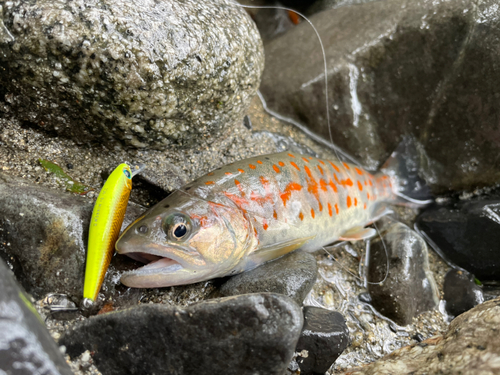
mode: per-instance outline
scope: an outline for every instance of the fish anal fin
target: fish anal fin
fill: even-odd
[[[355,227],[342,234],[339,238],[340,240],[353,242],[354,241],[365,240],[371,238],[377,234],[376,230],[372,228]]]
[[[246,271],[254,268],[264,263],[269,261],[280,257],[301,247],[311,239],[315,236],[311,236],[309,237],[301,238],[282,242],[274,244],[259,248],[247,256],[246,260],[242,266],[242,271]]]

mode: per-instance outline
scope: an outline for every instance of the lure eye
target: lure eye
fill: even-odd
[[[165,221],[164,230],[169,238],[173,240],[180,241],[185,240],[189,235],[191,231],[191,224],[189,218],[182,214],[173,214],[168,217]]]
[[[125,176],[129,179],[131,178],[131,174],[129,170],[125,169],[124,168],[123,172]]]

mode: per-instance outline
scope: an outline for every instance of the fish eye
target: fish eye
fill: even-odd
[[[164,230],[168,237],[173,240],[180,241],[187,238],[189,235],[191,230],[191,226],[190,219],[184,215],[179,213],[177,214],[173,214],[166,218],[164,226]]]

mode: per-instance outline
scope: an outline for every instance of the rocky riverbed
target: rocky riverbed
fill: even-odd
[[[0,1],[0,332],[0,370],[7,374],[181,374],[204,373],[237,374],[398,374],[449,373],[492,374],[499,371],[500,348],[495,335],[498,324],[498,257],[496,249],[500,203],[496,97],[499,60],[495,53],[498,7],[494,1],[317,1],[309,6],[293,1],[281,3],[309,15],[325,45],[331,128],[326,123],[323,62],[319,44],[310,26],[288,10],[245,10],[230,0],[139,2],[136,7],[120,0],[76,1]],[[174,190],[215,169],[244,158],[287,150],[331,160],[337,157],[332,141],[346,156],[357,159],[362,167],[375,172],[395,149],[402,157],[409,184],[421,187],[408,194],[434,193],[433,203],[427,207],[391,206],[393,213],[374,223],[379,235],[367,241],[338,243],[312,254],[299,250],[240,275],[183,286],[147,289],[130,289],[119,282],[122,273],[140,264],[122,255],[114,255],[97,302],[90,310],[81,306],[89,221],[95,199],[110,172],[121,162],[144,163],[147,170],[134,178],[134,185],[122,229]],[[40,160],[60,165],[64,175],[47,172]],[[85,185],[86,194],[72,193],[74,184]],[[274,5],[263,1],[248,5]]]

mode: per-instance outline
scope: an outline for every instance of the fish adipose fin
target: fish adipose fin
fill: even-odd
[[[282,242],[275,244],[259,248],[247,256],[246,260],[242,266],[242,271],[250,270],[264,263],[274,259],[278,258],[299,248],[310,240],[314,238],[314,235],[309,237],[301,238]]]
[[[393,191],[396,197],[396,204],[414,207],[419,207],[431,203],[433,200],[431,193],[423,178],[419,175],[421,160],[421,154],[418,142],[412,137],[405,137],[400,143],[395,150],[381,168],[382,172],[390,176],[392,181],[394,181],[393,187]]]
[[[377,233],[376,229],[371,228],[355,227],[342,234],[339,238],[340,240],[353,242],[354,241],[365,240],[374,237]]]

